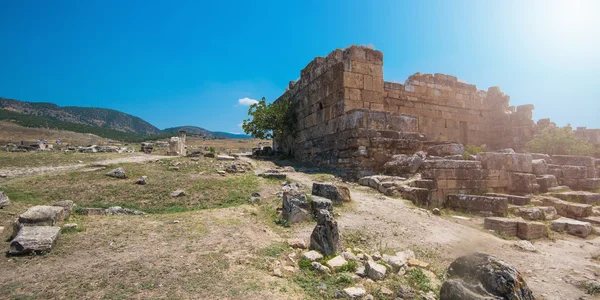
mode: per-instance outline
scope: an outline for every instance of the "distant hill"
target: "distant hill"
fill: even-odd
[[[236,134],[224,132],[213,132],[200,127],[194,126],[181,126],[177,127],[167,128],[162,131],[164,132],[170,132],[174,133],[184,129],[188,134],[192,134],[201,135],[207,137],[207,138],[224,139],[232,138],[237,139],[252,138],[251,136],[243,134]]]
[[[17,100],[0,97],[0,109],[6,110],[26,115],[39,116],[60,121],[78,124],[86,125],[142,135],[149,135],[162,133],[159,129],[142,119],[116,110],[101,108],[95,108],[68,106],[63,107],[50,103],[25,102]]]
[[[235,134],[223,132],[214,132],[195,126],[182,126],[169,128],[161,130],[140,118],[118,111],[110,109],[67,106],[63,107],[50,103],[27,102],[0,97],[0,120],[15,123],[25,127],[64,130],[80,133],[91,133],[106,138],[130,142],[168,138],[180,130],[185,130],[190,134],[201,135],[208,138],[223,139],[233,138],[238,139],[252,137],[244,134]]]

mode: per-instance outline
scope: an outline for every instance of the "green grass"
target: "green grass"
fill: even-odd
[[[12,201],[35,205],[44,204],[49,204],[62,200],[72,200],[80,207],[95,207],[104,208],[112,206],[120,206],[144,211],[148,213],[176,213],[193,210],[228,207],[238,205],[245,204],[253,192],[259,190],[260,184],[259,179],[251,173],[223,176],[211,175],[214,170],[207,161],[201,164],[181,163],[179,171],[168,170],[170,162],[163,163],[129,164],[114,165],[104,170],[89,172],[74,171],[58,175],[47,175],[24,178],[11,179],[0,183],[0,190],[5,191]],[[110,168],[123,167],[128,175],[128,179],[115,179],[105,175]],[[134,184],[135,180],[142,175],[148,176],[148,185],[141,186]],[[186,196],[174,198],[170,196],[170,192],[179,189],[186,190]]]
[[[343,289],[350,286],[354,283],[350,273],[336,273],[332,275],[323,274],[319,274],[309,269],[303,269],[293,276],[292,281],[300,287],[305,293],[308,299],[334,299],[335,291]],[[325,290],[321,289],[322,284],[326,286]]]
[[[70,152],[54,151],[32,152],[17,153],[0,151],[0,168],[21,167],[28,167],[59,166],[79,164],[79,160],[85,163],[90,163],[113,158],[130,156],[137,154],[119,153],[90,153]]]
[[[419,290],[426,292],[432,291],[432,287],[431,287],[429,278],[427,276],[423,271],[422,269],[418,268],[413,268],[412,270],[408,271],[406,275],[409,283],[411,286]]]

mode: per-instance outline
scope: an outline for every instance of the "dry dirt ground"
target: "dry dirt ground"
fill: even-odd
[[[266,205],[243,205],[231,207],[139,216],[75,216],[69,221],[80,224],[80,230],[63,234],[52,252],[44,256],[0,257],[0,298],[15,299],[311,299],[291,278],[272,277],[272,262],[286,249],[283,243],[288,238],[308,239],[315,224],[310,222],[286,228],[275,225]],[[431,263],[437,268],[442,269],[459,256],[468,252],[479,251],[496,255],[519,269],[536,295],[536,299],[593,299],[589,295],[569,282],[571,277],[598,278],[600,267],[591,257],[600,254],[600,238],[596,235],[586,240],[564,235],[534,242],[537,253],[524,252],[513,247],[516,241],[502,239],[482,230],[481,219],[476,217],[468,221],[455,219],[451,216],[434,216],[427,211],[413,206],[407,201],[382,196],[370,189],[349,183],[354,203],[336,208],[337,219],[346,241],[370,250],[384,252],[412,249],[420,259]],[[0,236],[3,241],[8,240],[10,222],[26,208],[21,204],[15,203],[0,211],[0,226],[6,226]],[[277,203],[273,194],[280,190],[281,183],[260,179],[256,188],[262,195],[263,201]],[[331,178],[330,176],[290,172],[287,177],[305,184],[309,189],[313,181]],[[274,167],[272,162],[254,161],[258,171]],[[133,162],[154,156],[136,156],[122,158]],[[52,176],[60,176],[64,170],[57,168]],[[2,242],[0,248],[8,249],[8,242]],[[79,163],[75,170],[83,170]],[[114,159],[103,163],[114,164]]]

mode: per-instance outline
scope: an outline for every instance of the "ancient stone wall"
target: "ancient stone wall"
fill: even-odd
[[[404,84],[385,82],[383,78],[383,52],[363,47],[352,46],[343,50],[335,50],[326,57],[317,57],[302,70],[300,79],[296,82],[290,82],[289,89],[277,100],[288,99],[294,104],[298,119],[296,133],[276,138],[281,151],[294,155],[299,160],[322,165],[327,165],[356,173],[362,170],[363,176],[378,171],[394,154],[413,153],[421,149],[425,137],[434,142],[450,141],[479,145],[486,144],[489,149],[512,147],[518,150],[534,135],[536,126],[532,120],[533,105],[509,107],[509,98],[496,87],[489,88],[487,92],[478,90],[475,86],[461,82],[456,77],[440,74],[431,75],[418,73],[410,77]]]

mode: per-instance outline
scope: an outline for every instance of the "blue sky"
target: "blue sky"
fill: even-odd
[[[550,117],[560,125],[600,127],[600,17],[600,1],[250,1],[59,1],[4,1],[0,2],[0,96],[35,102],[51,102],[55,104],[112,108],[138,116],[161,128],[183,125],[194,125],[213,130],[242,132],[238,125],[246,116],[248,106],[238,104],[242,98],[274,100],[315,56],[324,56],[333,50],[355,44],[372,45],[384,53],[385,80],[403,82],[414,72],[451,74],[482,89],[497,85],[510,96],[512,105],[534,103],[534,119]]]

